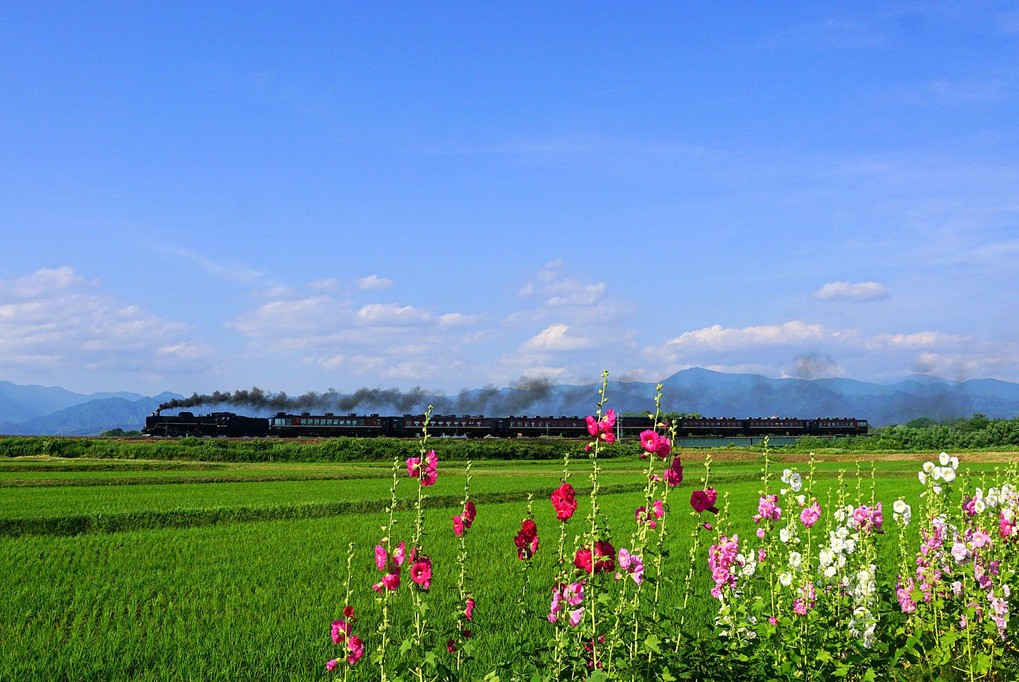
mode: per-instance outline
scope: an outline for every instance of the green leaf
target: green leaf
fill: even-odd
[[[644,641],[644,648],[648,651],[652,651],[657,653],[661,653],[661,647],[660,649],[661,640],[654,634],[650,634]]]

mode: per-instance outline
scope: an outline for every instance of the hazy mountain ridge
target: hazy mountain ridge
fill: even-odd
[[[663,381],[663,410],[682,412],[697,412],[705,416],[734,417],[780,416],[806,418],[833,416],[867,418],[874,427],[926,417],[938,420],[981,413],[993,418],[1012,418],[1019,415],[1019,384],[992,379],[975,379],[959,382],[920,376],[885,385],[842,378],[820,379],[774,379],[752,374],[727,374],[696,368],[681,371]],[[113,428],[140,429],[145,417],[163,402],[182,396],[168,392],[148,398],[131,393],[78,394],[58,387],[22,386],[0,381],[0,434],[94,435]],[[529,393],[516,388],[478,389],[447,398],[447,402],[460,408],[448,411],[479,413],[481,404],[511,406],[514,414],[583,416],[595,412],[598,385],[553,385],[532,400]],[[654,408],[655,383],[612,381],[608,387],[606,407],[621,412],[643,412]],[[273,412],[234,406],[203,405],[192,410],[203,413],[219,410],[265,416]],[[365,401],[356,407],[358,413],[402,414],[388,404]],[[321,411],[340,411],[324,407]]]

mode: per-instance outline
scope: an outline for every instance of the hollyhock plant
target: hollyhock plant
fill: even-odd
[[[398,588],[401,583],[400,572],[406,556],[405,543],[401,542],[390,557],[383,546],[377,545],[375,549],[375,557],[378,570],[387,572],[381,581],[371,588],[381,593],[383,589],[392,591]]]
[[[701,513],[708,511],[718,515],[718,509],[714,506],[718,495],[717,491],[711,488],[705,488],[707,489],[694,491],[692,494],[690,504],[696,512]]]
[[[527,560],[534,556],[538,548],[539,542],[536,525],[534,521],[528,518],[522,520],[521,529],[514,539],[518,553],[518,559],[523,560]]]
[[[620,571],[629,574],[638,586],[642,583],[644,568],[642,557],[638,555],[632,554],[625,548],[620,548],[617,554],[618,564]],[[623,576],[620,572],[617,576],[617,580]]]
[[[670,486],[675,486],[680,484],[683,479],[683,468],[680,458],[674,457],[670,466],[664,473],[666,483]]]
[[[558,520],[563,521],[570,520],[578,505],[573,487],[569,483],[564,483],[551,494],[551,500],[556,511],[556,516]]]
[[[346,646],[349,653],[347,657],[348,663],[352,665],[358,662],[364,656],[364,647],[362,639],[356,636],[351,636],[347,639]]]
[[[466,598],[464,614],[468,621],[472,621],[472,617],[473,611],[475,604],[475,600],[471,597]]]
[[[764,520],[778,521],[781,517],[782,509],[778,505],[778,496],[773,494],[760,497],[758,511],[753,518],[755,523],[759,523]]]
[[[465,527],[464,519],[459,515],[452,517],[454,529],[454,531],[457,537],[461,537]]]
[[[462,517],[465,528],[470,529],[476,516],[476,504],[472,501],[468,500],[465,505],[465,508]]]

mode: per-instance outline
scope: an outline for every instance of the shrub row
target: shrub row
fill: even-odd
[[[84,487],[107,486],[181,484],[277,482],[284,481],[340,480],[390,478],[389,471],[374,472],[283,474],[231,475],[185,476],[94,478],[47,479],[0,479],[0,488],[45,487]]]
[[[236,440],[187,438],[172,440],[129,442],[84,438],[13,437],[0,440],[0,457],[15,457],[44,455],[69,458],[79,457],[160,460],[182,460],[216,462],[320,462],[391,461],[395,456],[404,459],[418,454],[418,441],[386,438],[341,438],[312,442],[286,442],[273,439]],[[577,451],[580,442],[558,439],[540,439],[524,441],[503,439],[481,440],[449,440],[431,441],[444,460],[560,460],[566,447]],[[611,449],[612,457],[633,457],[641,450],[638,443],[627,443]]]

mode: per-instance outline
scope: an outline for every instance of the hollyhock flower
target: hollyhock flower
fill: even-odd
[[[763,540],[765,537],[766,533],[765,529],[762,527],[756,530],[756,534],[758,538]]]
[[[354,613],[353,607],[349,605],[344,607],[343,612],[344,617],[347,618],[350,623],[355,623],[357,619],[353,617]]]
[[[397,548],[393,551],[392,556],[393,561],[395,562],[397,566],[402,566],[406,555],[405,542],[401,541]]]
[[[646,430],[640,434],[640,439],[643,449],[650,453],[655,454],[664,460],[671,452],[671,444],[667,438],[660,435],[654,430]]]
[[[970,552],[965,543],[957,540],[953,545],[951,552],[957,563],[964,563],[969,556]]]
[[[711,591],[712,596],[717,599],[722,600],[722,588],[727,587],[736,587],[737,579],[735,572],[731,570],[735,563],[738,567],[737,560],[739,552],[739,546],[738,535],[734,535],[730,538],[721,535],[718,544],[709,547],[709,559],[708,563],[711,570],[715,586]]]
[[[466,598],[466,604],[464,614],[468,621],[472,621],[472,615],[473,609],[475,605],[475,600],[471,597]]]
[[[711,488],[695,491],[692,494],[690,503],[694,510],[700,513],[707,511],[717,514],[718,510],[714,505],[717,499],[717,491]]]
[[[420,484],[424,486],[429,486],[435,484],[437,477],[437,456],[434,450],[430,450],[425,457],[423,462],[421,457],[411,457],[406,460],[408,473],[411,477],[416,477],[420,479]]]
[[[338,665],[338,659],[333,659],[329,661],[328,661],[326,665],[327,665],[327,671],[331,671],[335,670]]]
[[[571,518],[578,506],[573,487],[567,483],[563,483],[560,487],[553,492],[550,497],[556,511],[556,516],[558,520],[565,521]]]
[[[670,486],[675,486],[680,484],[683,479],[683,468],[679,457],[674,457],[670,466],[665,472],[665,481]]]
[[[349,652],[347,659],[349,664],[355,664],[364,656],[364,648],[363,641],[358,636],[350,636],[347,641],[346,647]]]
[[[778,521],[781,516],[781,508],[777,506],[778,499],[777,495],[760,496],[758,512],[753,518],[756,524],[766,519],[774,521]]]
[[[615,439],[613,430],[616,422],[616,417],[613,409],[609,409],[601,420],[596,420],[596,418],[591,416],[586,417],[587,428],[590,435],[609,444],[614,443]]]
[[[401,583],[400,571],[397,568],[396,571],[385,575],[381,580],[381,582],[372,586],[372,589],[380,593],[385,589],[392,591],[397,589]]]
[[[612,571],[615,567],[615,549],[608,541],[596,541],[594,547],[596,560],[594,563],[593,572],[598,573],[606,571]],[[591,547],[588,545],[577,550],[574,561],[574,565],[579,569],[587,573],[592,573],[592,566]]]
[[[819,520],[821,513],[821,509],[819,503],[815,501],[813,504],[804,508],[801,513],[800,518],[805,527],[810,528]]]
[[[454,529],[454,531],[457,537],[461,537],[465,526],[463,518],[459,515],[452,517]]]
[[[473,501],[467,500],[464,511],[462,515],[462,520],[465,528],[469,528],[471,527],[476,516],[476,506]]]
[[[572,612],[570,612],[569,618],[569,624],[573,627],[577,627],[580,623],[582,619],[585,609],[584,607],[580,607]]]
[[[514,539],[518,553],[518,559],[523,560],[530,559],[536,552],[539,543],[536,525],[532,519],[523,519],[521,529]]]
[[[777,626],[777,618],[771,615],[768,619],[769,624],[773,626]]]
[[[447,649],[449,653],[454,653],[457,649],[455,641],[453,639],[449,639],[446,644]]]
[[[419,585],[422,589],[427,590],[430,588],[430,583],[432,575],[432,564],[430,558],[422,554],[411,567],[411,575],[412,581]]]
[[[350,624],[343,619],[338,619],[340,620],[333,621],[331,625],[331,636],[335,644],[339,644],[345,640],[350,631]]]
[[[385,570],[386,565],[387,561],[387,553],[384,547],[378,544],[375,549],[375,558],[377,567],[379,571]]]
[[[662,481],[662,477],[656,474],[652,474],[649,480],[656,483]]]
[[[642,583],[644,568],[641,556],[629,553],[625,548],[620,548],[617,554],[619,568],[630,575],[638,586]]]

